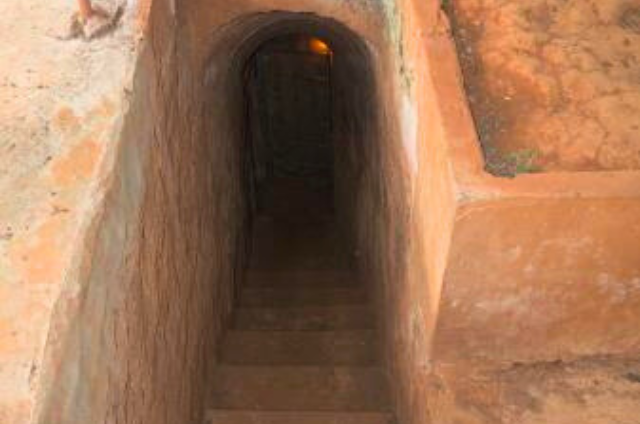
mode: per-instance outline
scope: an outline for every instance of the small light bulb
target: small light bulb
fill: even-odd
[[[327,55],[331,53],[331,50],[327,44],[323,41],[317,38],[311,38],[309,41],[309,48],[315,53],[321,55]]]

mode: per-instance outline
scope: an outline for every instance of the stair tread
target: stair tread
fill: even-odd
[[[375,323],[372,311],[368,305],[344,305],[340,306],[315,306],[280,308],[256,307],[243,307],[236,309],[234,320],[234,328],[242,330],[297,330],[301,331],[324,330],[346,330],[369,329],[373,328]]]
[[[210,408],[258,410],[277,410],[350,411],[388,411],[389,405],[385,377],[381,368],[375,367],[307,366],[243,366],[221,365],[214,370],[209,401]]]
[[[327,306],[367,304],[367,296],[366,291],[361,288],[311,288],[307,287],[285,288],[265,288],[247,287],[242,290],[239,302],[240,306],[292,307],[309,306]]]
[[[263,411],[229,410],[211,409],[206,412],[205,424],[387,424],[391,422],[391,418],[388,413],[380,412],[355,412],[333,411],[329,412],[313,411]]]
[[[277,271],[261,270],[248,270],[246,277],[246,283],[245,287],[284,287],[288,288],[303,287],[322,287],[341,288],[358,287],[359,283],[353,271],[333,270],[318,270],[314,271],[304,270]]]
[[[251,331],[233,330],[227,334],[221,350],[221,362],[226,364],[283,365],[373,365],[377,362],[377,353],[375,332],[371,330],[339,331]]]

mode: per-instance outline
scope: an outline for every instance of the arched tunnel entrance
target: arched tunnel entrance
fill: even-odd
[[[255,207],[259,210],[269,207],[268,200],[272,185],[288,181],[292,186],[297,184],[307,192],[323,192],[330,194],[334,178],[333,172],[334,150],[332,135],[332,71],[333,53],[324,41],[309,35],[296,34],[277,38],[266,42],[257,50],[246,65],[244,90],[247,112],[245,125],[251,157],[251,180],[253,184]],[[327,201],[317,207],[331,206],[334,200],[330,196]],[[318,208],[310,208],[309,212],[315,212]]]
[[[251,262],[253,266],[271,269],[317,267],[330,259],[317,248],[331,242],[335,236],[335,161],[336,149],[333,130],[333,91],[334,53],[328,43],[311,34],[295,33],[273,37],[261,44],[247,60],[243,71],[244,95],[246,111],[244,126],[245,136],[246,174],[249,203],[255,224]],[[332,261],[336,261],[337,252],[331,248]],[[309,254],[315,247],[316,255]]]
[[[67,307],[73,310],[79,324],[47,352],[48,361],[58,365],[47,381],[54,387],[43,401],[41,423],[111,422],[196,423],[206,410],[212,424],[237,424],[245,422],[332,422],[383,423],[391,412],[384,362],[389,343],[380,343],[377,329],[382,321],[379,276],[387,278],[404,264],[404,218],[398,218],[406,187],[397,163],[401,158],[397,116],[395,67],[375,19],[358,27],[359,18],[351,19],[358,31],[334,19],[308,13],[276,12],[240,14],[200,28],[176,26],[173,36],[166,35],[173,18],[167,4],[156,2],[152,11],[148,46],[140,53],[129,109],[114,162],[113,183],[100,219],[80,301]],[[194,22],[218,19],[201,8],[184,7]],[[386,265],[392,248],[394,266]],[[91,391],[82,387],[90,380]]]
[[[358,195],[356,182],[363,165],[357,152],[364,150],[364,143],[377,144],[378,124],[375,119],[377,96],[371,59],[367,48],[358,36],[334,21],[303,15],[285,15],[256,33],[248,41],[235,69],[242,95],[241,137],[244,189],[250,234],[250,256],[229,328],[221,342],[219,361],[209,379],[208,418],[212,424],[231,424],[258,416],[262,419],[293,422],[317,419],[324,422],[360,420],[366,424],[387,420],[391,411],[372,308],[372,290],[360,281],[355,268],[353,247],[356,233],[352,217]]]
[[[363,175],[367,166],[376,166],[382,148],[380,138],[386,123],[378,118],[378,99],[380,94],[373,75],[378,71],[369,48],[361,37],[337,21],[311,14],[282,12],[271,12],[241,18],[216,34],[207,68],[211,92],[225,99],[226,110],[219,110],[216,100],[210,102],[213,124],[227,131],[237,145],[248,223],[258,216],[296,220],[333,221],[346,240],[341,245],[346,252],[355,245],[356,231],[354,216]]]

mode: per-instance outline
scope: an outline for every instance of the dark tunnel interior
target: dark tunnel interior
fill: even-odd
[[[333,53],[327,42],[314,36],[305,34],[294,34],[276,37],[262,44],[249,59],[244,72],[244,87],[246,107],[245,120],[245,133],[249,164],[251,203],[255,214],[289,215],[290,219],[330,213],[333,208],[334,162],[332,99],[332,75]]]

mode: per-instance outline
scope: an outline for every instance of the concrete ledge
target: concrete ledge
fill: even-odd
[[[631,355],[640,352],[640,245],[640,171],[572,172],[528,174],[511,179],[494,177],[485,172],[480,145],[466,100],[454,45],[446,30],[447,21],[442,17],[444,30],[427,40],[430,59],[429,76],[437,109],[434,134],[440,134],[448,148],[457,204],[442,288],[442,295],[433,347],[434,358],[439,361],[477,360],[500,361],[533,361],[607,354]]]
[[[442,360],[479,359],[506,361],[535,361],[610,354],[633,354],[640,351],[638,328],[640,321],[640,250],[637,246],[640,239],[640,199],[527,199],[478,202],[460,207],[457,212],[451,250],[448,258],[435,343],[435,357]]]

